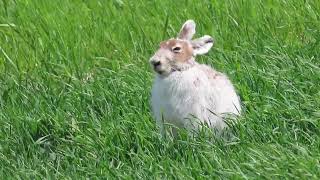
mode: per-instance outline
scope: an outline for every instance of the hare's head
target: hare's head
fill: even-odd
[[[193,58],[197,55],[201,55],[206,53],[210,50],[213,45],[213,40],[211,36],[206,35],[200,38],[192,40],[193,35],[195,34],[195,30],[196,26],[194,20],[189,20],[185,22],[180,31],[177,38],[173,38],[166,41],[161,42],[159,50],[157,50],[155,54],[150,58],[150,62],[155,72],[156,72],[162,76],[166,76],[170,75],[173,71],[182,71],[187,69],[191,67],[195,64],[195,59]]]

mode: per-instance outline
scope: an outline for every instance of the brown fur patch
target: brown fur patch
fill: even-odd
[[[193,53],[193,49],[191,45],[188,42],[180,40],[174,39],[169,39],[171,40],[161,42],[160,45],[161,48],[167,49],[171,51],[172,51],[173,48],[177,46],[181,47],[181,52],[177,53],[171,52],[174,53],[174,59],[181,62],[184,62],[192,58]]]

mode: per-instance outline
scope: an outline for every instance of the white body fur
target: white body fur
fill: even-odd
[[[168,123],[180,128],[186,128],[189,130],[197,130],[200,124],[207,124],[211,127],[215,128],[219,130],[223,129],[226,125],[223,118],[225,114],[233,114],[238,115],[241,109],[239,99],[235,91],[233,86],[227,77],[223,74],[216,71],[205,65],[198,64],[185,71],[172,73],[170,76],[164,78],[157,76],[155,79],[152,90],[152,107],[158,126],[163,127],[163,122]]]

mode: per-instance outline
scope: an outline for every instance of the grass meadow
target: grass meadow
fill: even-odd
[[[91,179],[208,179],[320,179],[320,0],[202,0],[151,1],[139,0],[0,0],[0,169],[1,179],[81,179],[85,177]],[[197,24],[197,37],[208,33],[215,38],[215,46],[208,55],[197,58],[199,62],[209,64],[230,77],[241,97],[244,109],[240,122],[230,128],[235,137],[229,140],[203,136],[193,138],[185,136],[175,140],[161,138],[153,120],[150,108],[150,92],[153,76],[148,60],[157,48],[160,41],[176,36],[181,26],[188,19],[194,19]]]

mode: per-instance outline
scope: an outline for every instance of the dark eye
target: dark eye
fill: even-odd
[[[175,47],[173,47],[172,50],[174,53],[178,53],[181,52],[181,47],[177,46]]]

